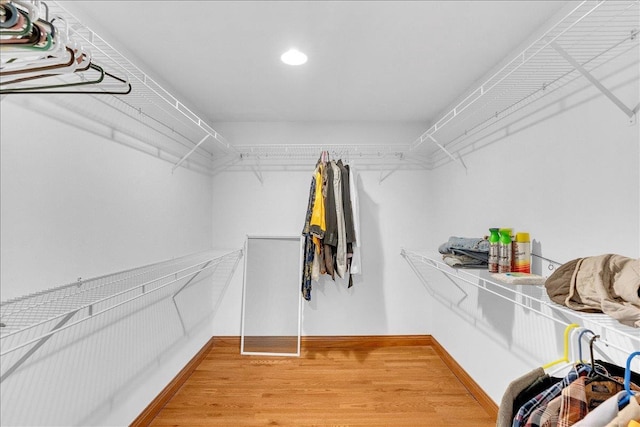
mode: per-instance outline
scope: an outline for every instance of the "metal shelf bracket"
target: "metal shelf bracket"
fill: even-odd
[[[634,117],[640,108],[640,104],[636,105],[632,110],[628,107],[617,97],[596,78],[590,73],[570,55],[555,42],[551,42],[551,46],[568,62],[579,72],[586,78],[608,98],[626,114],[630,119]]]
[[[207,133],[194,147],[177,162],[172,169],[172,173],[193,153],[208,137],[212,136],[211,134]]]
[[[444,153],[454,161],[459,163],[460,164],[464,167],[465,171],[467,171],[467,167],[465,163],[462,160],[461,154],[457,153],[459,157],[456,157],[448,150],[441,144],[430,134],[426,136],[433,141]]]
[[[64,326],[79,310],[75,310],[67,314],[51,329],[50,333],[44,336],[38,341],[18,360],[0,376],[0,384],[23,364],[41,347],[51,338],[53,333]]]
[[[264,180],[263,178],[261,165],[259,156],[257,156],[256,159],[256,165],[251,168],[254,173],[261,184],[264,184]]]

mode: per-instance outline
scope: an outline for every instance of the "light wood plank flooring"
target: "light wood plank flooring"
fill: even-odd
[[[340,345],[330,348],[304,344],[301,358],[250,356],[240,356],[238,343],[218,340],[198,367],[151,423],[152,426],[439,426],[456,426],[493,427],[496,419],[486,412],[448,368],[430,345],[377,346],[351,348],[347,345]]]

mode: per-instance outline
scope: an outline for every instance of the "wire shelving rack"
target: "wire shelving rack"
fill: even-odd
[[[94,278],[83,280],[6,301],[0,303],[1,382],[19,367],[55,334],[101,315],[114,309],[153,295],[163,298],[170,297],[175,298],[201,275],[219,272],[211,280],[226,281],[230,280],[242,256],[242,251],[238,250],[221,255],[213,251],[207,251]]]
[[[629,352],[640,348],[640,330],[620,323],[615,319],[603,313],[590,313],[575,311],[554,302],[549,298],[543,285],[515,285],[502,283],[490,276],[485,269],[470,269],[452,268],[434,254],[402,249],[401,254],[409,264],[411,268],[422,281],[426,277],[426,270],[437,270],[449,277],[459,280],[476,288],[481,292],[485,292],[507,301],[527,311],[564,326],[573,323],[578,323],[593,330],[597,334],[601,335],[602,341],[607,345],[623,352]],[[625,348],[629,343],[632,348]],[[425,283],[428,289],[433,290]]]
[[[175,164],[174,169],[181,166],[209,175],[217,162],[228,156],[238,156],[233,146],[204,120],[111,45],[83,23],[57,1],[46,1],[47,19],[51,21],[59,20],[64,24],[62,28],[68,29],[70,39],[89,52],[93,62],[109,73],[131,84],[131,92],[126,94],[48,94],[44,96],[58,107],[88,119],[102,127],[106,127],[108,137]],[[91,90],[102,90],[99,85]],[[19,96],[6,94],[7,98]]]
[[[322,150],[334,150],[344,153],[343,157],[360,158],[363,165],[386,169],[415,168],[431,170],[453,161],[458,161],[464,165],[463,156],[481,148],[477,141],[492,130],[507,124],[514,113],[528,111],[527,107],[577,80],[585,78],[610,98],[623,113],[634,121],[640,104],[628,106],[594,76],[603,65],[619,58],[634,65],[639,80],[637,63],[640,56],[640,0],[587,0],[578,4],[524,49],[506,58],[503,66],[471,91],[413,142],[387,145],[345,144],[338,147],[284,144],[242,145],[237,141],[231,143],[106,41],[84,25],[56,1],[48,1],[50,17],[60,16],[67,22],[74,37],[89,48],[96,62],[113,74],[126,77],[133,89],[129,95],[56,95],[56,103],[103,126],[113,139],[173,163],[174,169],[181,166],[211,175],[226,169],[274,167],[312,166]]]
[[[583,1],[521,52],[511,56],[509,61],[474,90],[469,93],[411,144],[410,154],[416,154],[426,158],[431,170],[452,161],[460,161],[463,156],[478,149],[474,144],[486,132],[506,123],[511,115],[580,78],[586,78],[616,104],[626,116],[634,121],[640,105],[628,106],[618,98],[593,75],[597,69],[615,59],[624,58],[635,64],[636,79],[640,79],[637,63],[639,58],[640,2],[636,0],[621,1]]]

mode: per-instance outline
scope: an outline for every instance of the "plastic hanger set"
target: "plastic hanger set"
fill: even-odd
[[[59,16],[49,20],[49,8],[44,2],[38,1],[0,0],[0,94],[35,93],[50,93],[67,94],[78,93],[124,95],[131,92],[131,85],[127,80],[106,71],[99,65],[94,63],[90,50],[71,36],[67,22]]]
[[[542,366],[546,370],[556,365],[562,364],[559,368],[549,373],[555,373],[569,366],[573,366],[578,363],[584,364],[588,363],[582,359],[582,341],[585,334],[590,334],[589,345],[590,361],[588,366],[589,371],[587,383],[595,381],[610,381],[624,387],[625,393],[619,401],[619,407],[621,408],[627,405],[631,398],[636,398],[640,397],[638,394],[631,389],[631,363],[634,358],[640,356],[640,351],[633,352],[628,357],[626,361],[624,377],[623,383],[609,375],[606,370],[597,364],[594,357],[594,342],[601,337],[595,334],[592,330],[580,327],[578,324],[573,323],[568,325],[565,329],[564,334],[564,348],[563,357]],[[578,335],[577,342],[577,357],[574,357],[572,362],[569,356],[570,347],[570,337],[572,333]]]

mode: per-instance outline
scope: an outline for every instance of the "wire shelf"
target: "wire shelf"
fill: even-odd
[[[516,112],[576,80],[584,75],[575,65],[590,73],[608,62],[620,57],[631,58],[637,61],[639,56],[640,2],[636,0],[622,1],[584,1],[535,41],[449,111],[411,144],[411,153],[417,153],[427,157],[431,169],[456,160],[475,149],[473,145],[483,133]],[[632,109],[618,105],[630,117],[637,113],[638,107]]]
[[[383,146],[349,145],[337,147],[291,145],[281,144],[237,146],[243,160],[230,162],[225,167],[240,168],[252,160],[257,167],[281,166],[292,167],[299,164],[313,164],[322,150],[334,150],[343,157],[359,159],[358,163],[375,168],[402,169],[416,168],[434,169],[452,161],[460,160],[462,156],[479,148],[475,144],[481,136],[515,113],[584,76],[577,67],[589,73],[617,58],[629,58],[637,62],[639,54],[640,4],[638,0],[621,1],[584,1],[504,66],[468,95],[411,144]],[[623,105],[618,106],[630,117],[637,113],[638,107],[631,109]]]
[[[490,277],[486,269],[454,269],[433,255],[402,249],[401,254],[410,265],[413,271],[420,277],[424,268],[439,270],[448,276],[459,279],[481,290],[508,301],[538,315],[565,326],[574,322],[567,321],[567,318],[578,318],[583,326],[587,326],[600,334],[604,343],[623,352],[629,352],[640,347],[640,330],[620,323],[615,319],[603,313],[590,313],[575,311],[549,300],[545,286],[531,285],[520,285],[504,284]],[[632,348],[623,348],[617,343],[620,339],[633,341]]]
[[[267,170],[271,168],[275,169],[303,167],[307,170],[315,165],[322,151],[327,151],[331,159],[341,159],[348,163],[356,163],[360,169],[425,169],[425,163],[422,159],[405,157],[410,145],[401,145],[391,144],[387,145],[373,144],[270,144],[266,145],[240,145],[236,146],[241,155],[238,162],[226,167],[230,169],[238,169],[249,166],[253,166]]]
[[[92,30],[85,26],[73,15],[56,1],[47,1],[49,20],[62,20],[69,29],[70,37],[90,52],[93,62],[103,68],[107,72],[129,82],[132,89],[130,93],[119,95],[108,95],[74,94],[70,95],[48,94],[60,106],[108,127],[130,139],[134,139],[147,145],[159,156],[171,160],[177,167],[184,162],[184,166],[210,173],[213,169],[215,162],[228,156],[237,156],[233,146],[213,128]],[[100,90],[99,84],[94,90]]]
[[[248,167],[283,168],[300,166],[309,168],[322,150],[341,152],[341,157],[357,158],[363,166],[379,169],[433,169],[448,163],[480,148],[476,143],[489,131],[506,122],[509,117],[575,81],[616,59],[639,61],[640,0],[603,1],[589,0],[581,3],[526,48],[469,94],[412,143],[400,145],[348,145],[335,146],[274,144],[258,145],[235,145],[230,143],[197,115],[55,1],[48,2],[50,19],[60,16],[68,23],[72,35],[90,50],[95,62],[114,75],[125,77],[131,83],[132,91],[127,95],[50,95],[58,105],[108,128],[114,139],[171,162],[175,165],[210,174],[227,169],[240,169]],[[630,117],[637,113],[638,107],[630,108],[614,101]]]
[[[203,252],[99,277],[83,280],[14,299],[0,303],[0,336],[2,363],[2,380],[7,376],[20,364],[52,336],[61,331],[135,300],[163,292],[163,297],[175,296],[190,284],[200,274],[220,271],[224,272],[222,279],[227,280],[234,270],[242,255],[242,251],[238,250],[222,255],[218,255],[211,251]],[[16,352],[21,358],[15,361],[16,357],[8,358],[4,356]]]

